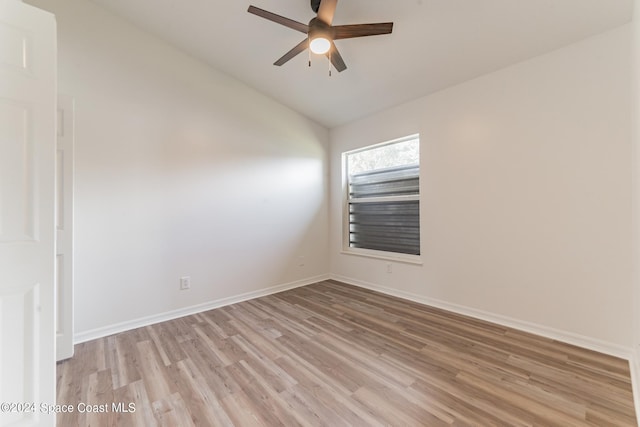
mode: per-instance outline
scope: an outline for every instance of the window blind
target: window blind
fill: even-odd
[[[418,255],[420,254],[419,182],[419,165],[412,165],[375,170],[356,174],[349,175],[349,246],[351,247]]]

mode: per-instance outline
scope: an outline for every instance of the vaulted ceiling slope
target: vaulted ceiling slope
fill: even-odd
[[[555,49],[630,22],[633,0],[339,0],[333,25],[394,21],[393,34],[335,41],[349,69],[341,73],[328,73],[329,65],[326,57],[313,57],[310,69],[306,51],[279,68],[272,63],[304,38],[303,34],[247,13],[250,4],[304,23],[314,16],[308,0],[91,0],[149,32],[329,128],[341,125],[383,109],[420,97]]]

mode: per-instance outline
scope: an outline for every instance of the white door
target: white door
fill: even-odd
[[[55,213],[54,209],[55,177],[56,51],[56,29],[53,15],[16,0],[0,0],[0,406],[0,426],[55,425],[55,416],[42,411],[44,405],[53,405],[55,401],[55,311],[54,288],[55,266]]]
[[[56,176],[56,304],[57,311],[56,320],[56,359],[60,361],[72,357],[74,352],[73,339],[73,166],[74,158],[73,154],[74,138],[74,101],[72,97],[62,94],[58,94],[57,101],[57,143]]]

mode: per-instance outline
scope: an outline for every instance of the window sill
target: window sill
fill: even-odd
[[[351,255],[371,258],[402,263],[417,265],[424,265],[420,255],[398,254],[387,252],[378,251],[363,249],[347,248],[349,249],[342,249],[340,253],[346,255]]]

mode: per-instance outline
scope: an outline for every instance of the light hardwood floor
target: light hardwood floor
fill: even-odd
[[[573,426],[577,425],[616,426],[636,425],[628,365],[626,361],[503,327],[332,281],[328,281],[79,344],[73,358],[58,365],[58,404],[71,404],[75,412],[58,415],[58,426],[204,426],[225,425],[248,426],[371,426],[508,425]],[[135,405],[135,412],[117,412],[118,403]],[[86,412],[86,408],[108,412]]]

